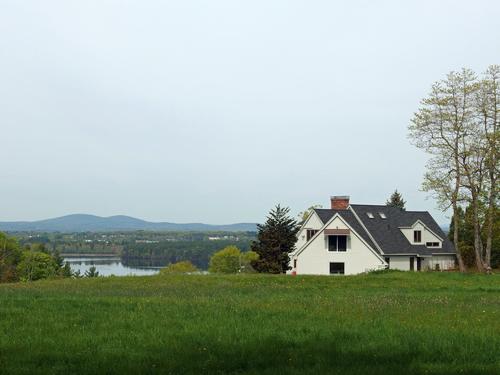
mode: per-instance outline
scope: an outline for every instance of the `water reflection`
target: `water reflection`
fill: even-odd
[[[109,275],[122,276],[135,275],[140,276],[157,274],[157,272],[166,265],[159,262],[154,263],[149,261],[142,261],[134,260],[134,262],[123,262],[120,257],[68,257],[63,260],[69,262],[72,271],[76,272],[79,271],[82,275],[94,265],[101,276],[111,276]]]

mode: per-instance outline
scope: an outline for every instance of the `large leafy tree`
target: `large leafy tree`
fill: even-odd
[[[229,246],[213,254],[211,258],[209,264],[209,271],[213,273],[227,273],[227,274],[239,272],[240,268],[240,261],[241,251],[235,246]]]
[[[459,208],[464,202],[468,203],[472,217],[474,239],[473,244],[476,267],[481,271],[490,271],[495,231],[496,209],[498,205],[498,174],[500,167],[500,66],[494,65],[489,67],[480,80],[472,70],[464,69],[460,72],[452,72],[445,79],[433,85],[431,93],[422,102],[421,107],[415,115],[409,128],[409,135],[414,144],[431,155],[428,163],[423,185],[424,190],[433,193],[443,209],[453,208],[453,242],[459,245]],[[458,257],[460,268],[464,271],[464,267],[459,248]]]
[[[18,280],[18,273],[16,268],[22,257],[22,252],[18,243],[16,239],[8,236],[0,232],[0,282],[9,282]]]
[[[401,209],[402,210],[406,210],[405,206],[406,202],[403,198],[401,193],[399,193],[397,189],[391,194],[391,195],[388,201],[386,201],[386,205],[392,207],[396,207]]]
[[[21,260],[17,267],[20,279],[27,281],[33,281],[50,277],[57,275],[58,268],[55,259],[50,255],[43,252],[33,251],[29,250],[23,252]]]
[[[458,245],[458,221],[459,217],[458,212],[460,201],[464,199],[461,190],[464,178],[462,171],[461,157],[465,152],[466,140],[474,120],[473,100],[476,89],[476,75],[470,70],[464,69],[460,72],[451,72],[445,79],[435,83],[428,96],[421,101],[421,106],[411,121],[409,128],[409,136],[413,144],[419,148],[425,150],[431,157],[428,162],[423,184],[424,191],[431,192],[437,200],[440,208],[444,211],[452,207],[455,220],[453,237],[454,243]],[[459,250],[457,256],[460,268],[464,272],[465,267]]]
[[[277,205],[269,214],[265,223],[258,225],[258,229],[257,240],[252,243],[251,250],[255,252],[259,255],[259,259],[251,262],[256,271],[266,273],[284,273],[290,269],[289,262],[289,255],[295,248],[299,226],[296,220],[289,215],[290,209]]]
[[[210,260],[209,267],[209,271],[213,273],[248,273],[255,272],[251,264],[254,261],[258,260],[258,256],[254,251],[241,252],[239,248],[235,246],[227,246],[227,247],[213,254]]]
[[[480,129],[479,135],[483,140],[484,149],[483,149],[485,165],[485,193],[484,193],[487,209],[485,215],[486,219],[484,224],[485,228],[486,245],[485,250],[485,264],[488,267],[493,265],[491,261],[493,249],[499,251],[494,246],[495,239],[498,239],[498,232],[495,232],[495,227],[498,226],[498,177],[500,169],[500,65],[493,65],[488,68],[479,84],[479,88],[475,103],[479,113]]]

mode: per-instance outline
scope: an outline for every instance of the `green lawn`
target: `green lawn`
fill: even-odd
[[[335,373],[344,374],[415,374],[500,373],[500,275],[487,276],[438,273],[404,273],[400,272],[346,277],[302,277],[249,275],[227,276],[166,276],[61,280],[0,285],[0,374],[31,374],[38,373],[67,374],[182,373],[301,374]]]

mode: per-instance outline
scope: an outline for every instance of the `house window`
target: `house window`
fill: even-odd
[[[439,242],[426,242],[426,246],[429,247],[438,247],[440,246]]]
[[[368,218],[373,219],[374,217],[373,213],[369,212],[367,212],[367,214]]]
[[[297,259],[294,259],[293,264],[293,268],[296,269],[297,267]]]
[[[308,241],[319,231],[317,230],[307,229],[306,234],[306,240]]]
[[[345,272],[345,264],[343,263],[333,262],[331,263],[330,264],[330,274],[344,274]]]
[[[422,239],[421,238],[421,234],[422,234],[420,230],[415,230],[414,233],[414,243],[421,243]]]
[[[331,251],[338,251],[345,252],[347,249],[347,236],[343,236],[331,235],[333,236],[328,236],[328,250]]]
[[[389,257],[385,257],[385,261],[389,266],[390,264],[390,258]]]
[[[379,215],[382,219],[386,219],[387,217],[384,213],[380,212],[379,211]]]

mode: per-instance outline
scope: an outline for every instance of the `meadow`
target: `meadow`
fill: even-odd
[[[346,277],[324,277],[253,275],[218,276],[214,275],[167,275],[140,277],[114,277],[87,279],[69,279],[0,285],[0,374],[125,374],[129,373],[218,374],[500,374],[500,275],[465,275],[454,273],[416,273],[390,272]]]

